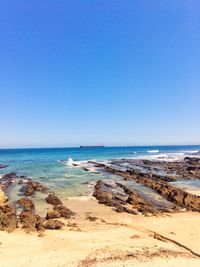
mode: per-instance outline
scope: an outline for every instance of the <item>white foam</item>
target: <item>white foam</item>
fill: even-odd
[[[94,198],[92,195],[88,195],[86,196],[72,197],[68,197],[69,200],[77,200],[86,201],[91,199],[95,199]]]
[[[190,155],[190,153],[192,154],[195,153],[193,154],[200,153],[200,151],[199,150],[195,150],[193,151],[185,151],[185,153],[189,153]]]
[[[74,164],[73,166],[74,162],[72,158],[69,158],[67,162],[67,165],[70,167],[74,166]]]
[[[150,155],[145,155],[137,157],[137,158],[142,159],[154,160],[165,161],[172,161],[183,160],[185,156],[185,153],[179,152],[181,153],[177,152],[179,153],[162,153]]]
[[[58,161],[60,162],[67,165],[69,167],[80,167],[84,166],[85,163],[87,163],[87,161],[75,161],[71,158],[70,158],[66,161]]]
[[[149,153],[159,153],[159,150],[148,150],[150,151],[146,151]]]
[[[86,169],[88,169],[88,172],[97,172],[95,168],[94,167],[90,167]]]

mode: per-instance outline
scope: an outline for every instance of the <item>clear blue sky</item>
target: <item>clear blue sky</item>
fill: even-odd
[[[184,144],[200,144],[200,1],[176,0],[116,0],[57,0],[32,1],[16,0],[9,1],[0,0],[0,147],[33,147],[74,146],[82,144],[127,145]]]

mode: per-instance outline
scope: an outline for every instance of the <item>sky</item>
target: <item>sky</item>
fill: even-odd
[[[185,144],[200,144],[200,2],[196,0],[116,0],[58,0],[37,0],[33,1],[15,0],[10,1],[0,0],[0,7],[0,148],[29,147],[61,147],[85,145],[105,145],[109,146],[126,145],[162,145]]]

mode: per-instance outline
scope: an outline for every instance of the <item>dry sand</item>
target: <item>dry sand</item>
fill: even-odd
[[[5,194],[1,188],[0,189],[0,205],[3,205],[6,199],[6,198]]]
[[[110,266],[131,266],[144,267],[148,266],[165,267],[176,267],[180,266],[187,267],[200,267],[200,258],[196,257],[187,250],[171,242],[165,242],[154,238],[152,232],[156,232],[166,237],[174,240],[200,254],[200,214],[187,212],[176,214],[153,217],[136,216],[123,213],[115,213],[112,208],[100,205],[93,199],[89,200],[67,200],[66,205],[78,214],[72,219],[63,221],[66,225],[63,230],[46,231],[44,237],[38,237],[36,233],[32,234],[26,234],[20,230],[18,230],[12,233],[0,232],[0,266],[3,267],[53,267]],[[98,217],[95,221],[86,220],[87,216]]]

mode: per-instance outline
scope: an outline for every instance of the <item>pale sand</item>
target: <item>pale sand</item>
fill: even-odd
[[[136,216],[123,213],[115,213],[112,208],[100,205],[94,200],[70,200],[66,202],[67,206],[77,213],[76,217],[65,222],[76,223],[78,227],[72,226],[67,226],[62,230],[56,231],[46,231],[44,237],[37,237],[37,234],[28,235],[19,230],[9,234],[5,232],[0,232],[0,266],[3,267],[65,267],[97,266],[101,267],[106,266],[112,267],[131,266],[144,267],[148,266],[165,267],[195,267],[200,266],[200,258],[195,257],[186,250],[170,242],[163,242],[152,237],[151,231],[155,231],[162,235],[175,240],[185,245],[196,252],[200,254],[200,214],[187,212],[159,217],[152,217]],[[86,220],[87,214],[100,218],[95,221]]]
[[[7,198],[6,197],[2,189],[0,187],[0,205],[3,205]]]
[[[185,190],[189,193],[199,196],[200,196],[200,190],[196,189],[192,190],[187,190],[189,189]]]

